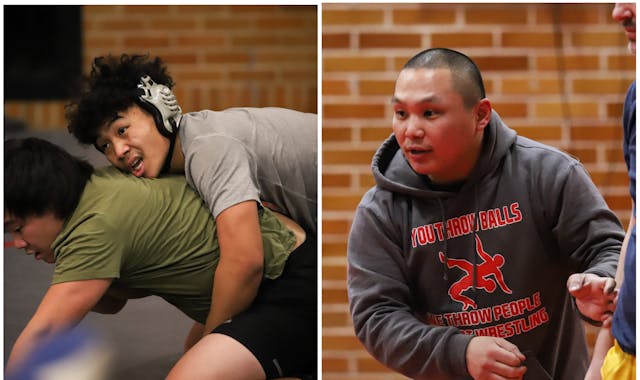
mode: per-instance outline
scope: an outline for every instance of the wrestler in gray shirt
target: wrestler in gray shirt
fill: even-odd
[[[247,200],[263,202],[294,219],[314,236],[317,230],[317,115],[280,108],[265,108],[233,108],[220,111],[203,110],[182,115],[178,131],[185,159],[185,175],[190,185],[199,191],[207,190],[200,195],[210,207],[215,218],[226,208]]]

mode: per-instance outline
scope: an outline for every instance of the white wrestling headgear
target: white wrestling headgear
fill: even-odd
[[[174,135],[177,131],[178,123],[182,112],[180,107],[174,94],[169,87],[162,84],[156,84],[148,75],[144,75],[137,87],[141,90],[142,94],[139,97],[141,105],[154,116],[157,127],[161,134],[168,137]]]

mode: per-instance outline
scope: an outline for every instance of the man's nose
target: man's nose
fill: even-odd
[[[425,132],[422,125],[420,123],[418,119],[418,118],[412,116],[407,119],[407,127],[405,133],[406,136],[410,138],[420,138],[424,137]]]

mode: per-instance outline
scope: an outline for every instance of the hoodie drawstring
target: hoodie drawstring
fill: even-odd
[[[441,199],[437,198],[440,209],[440,213],[443,226],[444,240],[444,247],[443,251],[444,256],[443,265],[443,280],[446,281],[448,280],[448,274],[447,276],[448,269],[447,265],[448,261],[448,251],[447,247],[448,235],[446,223],[446,219],[444,211],[444,206]]]
[[[473,269],[473,293],[474,301],[476,305],[478,304],[477,295],[477,277],[478,279],[477,272],[477,261],[478,253],[476,253],[475,245],[477,233],[477,223],[478,211],[477,188],[477,184],[474,184],[473,192],[474,194],[474,208],[473,206],[474,214],[472,230],[474,235],[474,239],[472,239],[472,245],[473,243],[472,249],[474,260],[473,259],[474,264]]]

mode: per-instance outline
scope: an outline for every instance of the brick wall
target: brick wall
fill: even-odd
[[[92,59],[98,55],[129,53],[147,53],[160,56],[168,63],[169,71],[177,85],[175,91],[184,112],[206,109],[222,109],[234,106],[280,106],[307,112],[317,113],[317,7],[313,5],[303,6],[199,6],[161,5],[157,6],[89,5],[83,7],[83,68],[87,73]],[[6,102],[4,108],[6,116],[22,119],[34,128],[41,129],[65,128],[64,111],[65,100],[53,102]]]
[[[611,18],[612,4],[351,4],[324,4],[322,8],[323,196],[323,244],[322,284],[323,308],[323,379],[387,379],[396,378],[367,354],[354,336],[347,308],[346,279],[346,242],[354,210],[365,190],[374,184],[370,171],[370,160],[376,148],[391,132],[392,111],[389,103],[397,73],[406,60],[422,49],[438,46],[460,50],[474,59],[483,73],[489,98],[506,123],[520,134],[560,148],[576,156],[584,163],[609,204],[626,226],[630,214],[626,170],[621,151],[621,111],[626,89],[635,76],[635,59],[628,53],[623,31]],[[590,328],[588,338],[593,341],[594,335]]]

